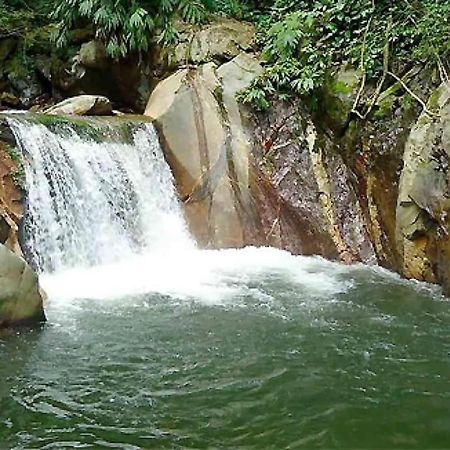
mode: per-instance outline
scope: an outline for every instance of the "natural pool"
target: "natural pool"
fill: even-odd
[[[248,448],[449,448],[450,442],[450,304],[435,288],[403,280],[379,269],[340,266],[315,258],[296,257],[270,248],[207,252],[195,251],[189,259],[160,255],[95,269],[46,277],[42,280],[49,293],[48,322],[43,328],[0,336],[0,448]]]

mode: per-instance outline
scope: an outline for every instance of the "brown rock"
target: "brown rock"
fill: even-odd
[[[112,105],[106,97],[91,95],[81,95],[79,96],[70,98],[65,100],[46,110],[45,113],[55,115],[65,115],[63,114],[72,115],[112,115]]]
[[[3,92],[0,96],[0,102],[5,105],[7,106],[16,107],[20,104],[20,99],[13,94],[7,92]]]

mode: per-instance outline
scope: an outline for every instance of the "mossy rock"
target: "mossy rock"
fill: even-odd
[[[334,76],[328,76],[324,86],[321,98],[321,103],[320,110],[325,116],[325,121],[332,130],[339,133],[344,130],[348,123],[348,119],[352,110],[354,101],[358,91],[362,75],[361,72],[353,68],[341,68]]]

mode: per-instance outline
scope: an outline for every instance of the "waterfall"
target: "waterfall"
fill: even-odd
[[[23,230],[25,251],[30,262],[42,273],[57,272],[77,267],[90,267],[113,262],[131,256],[155,250],[190,248],[194,246],[187,229],[176,193],[171,172],[164,159],[154,127],[150,124],[124,123],[119,126],[99,120],[48,120],[15,116],[8,119],[24,158],[27,188],[27,208]]]
[[[22,247],[27,259],[39,271],[41,284],[58,314],[71,314],[68,305],[81,299],[109,300],[134,299],[154,294],[175,299],[217,304],[245,301],[249,296],[258,297],[262,302],[271,301],[270,286],[285,282],[314,296],[326,296],[347,290],[347,285],[339,279],[337,267],[320,259],[294,256],[287,252],[269,248],[199,250],[190,236],[177,195],[171,171],[165,160],[154,128],[151,124],[127,120],[91,118],[63,118],[41,115],[8,115],[8,120],[22,154],[27,186],[27,201],[22,233]]]

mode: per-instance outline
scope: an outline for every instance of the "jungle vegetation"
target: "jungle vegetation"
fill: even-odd
[[[70,43],[70,33],[77,28],[90,27],[94,35],[105,43],[107,53],[113,58],[122,58],[131,53],[147,52],[153,44],[164,46],[175,43],[178,37],[177,26],[181,21],[197,24],[206,23],[216,14],[254,22],[258,31],[257,45],[263,56],[266,71],[247,91],[241,94],[241,100],[252,104],[259,109],[267,108],[272,95],[284,96],[308,94],[323,85],[327,72],[340,65],[348,64],[359,69],[367,82],[383,83],[388,77],[395,77],[414,65],[421,64],[433,67],[442,79],[448,79],[450,52],[450,2],[437,0],[178,0],[0,0],[0,36],[21,35],[25,37],[24,53],[33,46],[40,45],[38,36],[31,31],[47,26],[51,31],[52,39],[58,48],[64,48]]]

